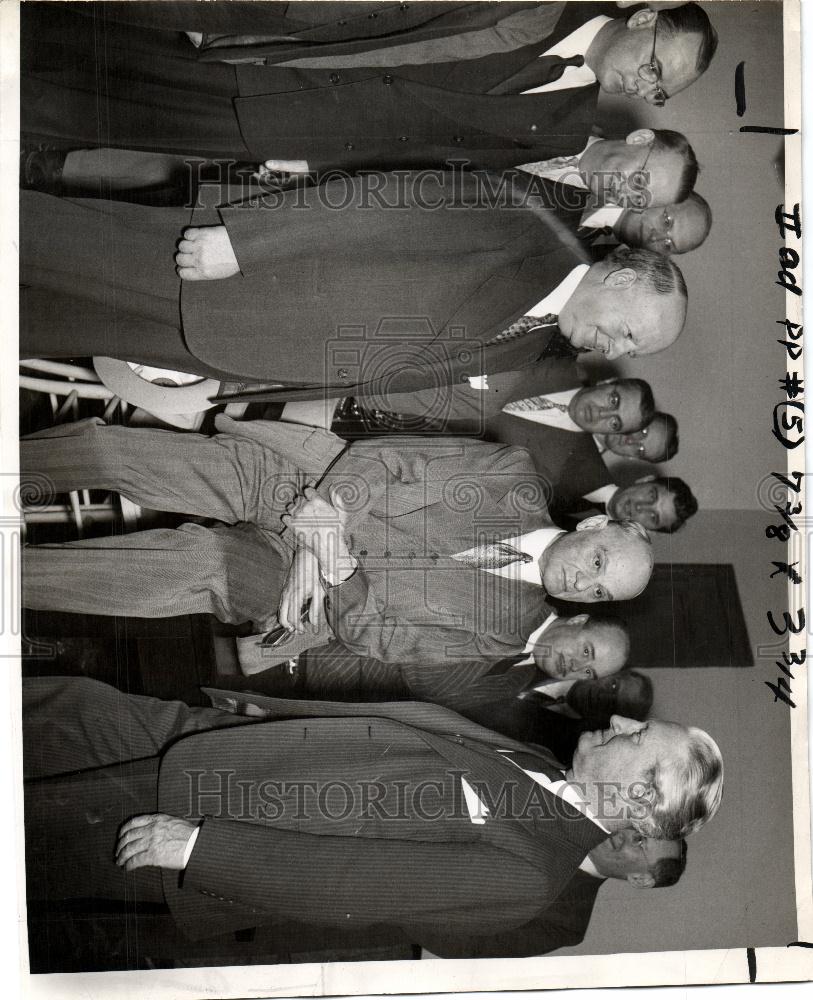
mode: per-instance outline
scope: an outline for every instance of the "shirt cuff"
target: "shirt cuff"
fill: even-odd
[[[183,868],[187,867],[200,832],[202,824],[202,820],[192,832],[187,843],[182,860]]]

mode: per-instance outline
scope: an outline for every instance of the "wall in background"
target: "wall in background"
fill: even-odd
[[[713,63],[701,80],[659,109],[620,98],[603,98],[597,120],[609,138],[642,126],[669,128],[685,133],[694,147],[702,169],[696,188],[712,206],[715,222],[707,242],[695,252],[675,258],[687,279],[691,304],[686,327],[677,344],[661,354],[620,364],[621,372],[650,380],[659,406],[679,418],[682,450],[664,469],[687,480],[704,509],[757,509],[755,486],[776,460],[780,450],[770,433],[771,409],[780,396],[777,381],[783,370],[786,352],[775,342],[782,331],[774,322],[784,317],[784,293],[775,283],[779,240],[773,216],[784,196],[776,161],[782,141],[772,136],[739,134],[741,124],[781,125],[783,120],[782,54],[782,4],[768,0],[753,2],[716,2],[704,4],[718,31],[720,43]],[[735,66],[745,61],[747,112],[743,119],[737,118],[734,91]]]

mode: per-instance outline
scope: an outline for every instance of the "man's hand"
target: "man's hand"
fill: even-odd
[[[183,857],[190,837],[198,824],[164,814],[145,814],[131,818],[120,827],[115,857],[116,864],[130,871],[143,867],[156,867],[179,871],[184,869]]]
[[[338,490],[331,491],[332,504],[324,500],[313,487],[306,487],[303,493],[288,505],[287,512],[282,518],[282,522],[293,534],[298,548],[307,547],[316,555],[323,574],[330,584],[339,583],[351,576],[357,563],[350,553],[345,540],[344,529],[347,518],[347,513],[341,501]]]
[[[308,548],[301,546],[296,551],[282,591],[278,612],[278,622],[286,628],[298,632],[304,632],[308,623],[312,632],[317,632],[323,621],[324,590],[320,578],[319,562],[315,554]],[[302,607],[310,601],[305,623],[301,619]]]
[[[185,229],[175,256],[177,274],[184,280],[214,280],[227,278],[239,273],[239,265],[233,251],[225,225]]]
[[[287,174],[305,174],[309,173],[309,163],[305,160],[292,160],[268,159],[261,164],[256,172],[255,177],[261,182],[273,179],[275,175],[282,173]]]

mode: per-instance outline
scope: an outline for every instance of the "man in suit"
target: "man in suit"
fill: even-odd
[[[503,934],[469,939],[449,938],[440,933],[424,939],[423,947],[435,957],[448,958],[525,957],[548,954],[561,948],[575,946],[584,939],[599,890],[608,877],[623,880],[635,888],[667,887],[676,884],[685,870],[687,847],[686,840],[670,841],[645,838],[631,828],[615,833],[587,855],[590,864],[578,870],[555,902],[540,916],[527,924]]]
[[[80,145],[120,147],[260,163],[273,157],[275,168],[305,171],[439,166],[451,159],[496,168],[581,150],[591,131],[599,89],[660,105],[703,74],[716,48],[716,35],[702,9],[691,3],[677,12],[636,11],[625,20],[604,4],[414,4],[334,12],[317,4],[307,13],[289,5],[269,35],[262,27],[263,13],[247,35],[183,29],[197,34],[193,38],[147,27],[118,24],[129,12],[94,4],[79,12],[48,12],[42,25],[36,9],[24,13],[23,131]],[[139,168],[154,178],[154,166],[115,166],[108,179],[131,187]],[[64,176],[80,184],[96,178],[98,159],[85,176],[76,162]],[[96,98],[96,78],[103,73],[107,98],[100,106]],[[188,23],[199,26],[206,15],[195,12]],[[150,22],[137,10],[136,22]]]
[[[569,518],[577,515],[590,517],[603,512],[613,518],[634,520],[648,530],[672,533],[680,528],[698,509],[697,501],[688,485],[678,477],[650,475],[640,478],[631,485],[622,487],[611,481],[578,499],[573,493],[554,502],[554,515],[564,524],[570,524]]]
[[[611,731],[585,735],[566,775],[541,748],[532,752],[435,705],[351,705],[266,699],[266,720],[238,726],[182,705],[129,696],[85,679],[39,679],[26,685],[27,887],[30,900],[46,899],[52,906],[77,897],[165,902],[181,930],[194,940],[288,918],[347,928],[395,924],[416,940],[441,925],[444,934],[489,935],[525,925],[553,903],[592,849],[616,831],[632,825],[646,836],[674,838],[692,833],[715,815],[722,792],[722,760],[715,742],[703,731],[652,720],[647,725],[616,717]],[[601,805],[608,780],[620,790],[612,811]]]
[[[622,622],[597,615],[580,614],[565,618],[552,613],[529,637],[524,650],[502,659],[437,664],[415,663],[386,663],[352,654],[339,641],[309,649],[299,656],[295,670],[291,673],[275,668],[254,678],[259,690],[269,693],[340,700],[372,701],[409,699],[431,701],[467,715],[469,708],[536,690],[545,693],[547,700],[563,700],[568,690],[578,679],[613,676],[622,669],[629,652],[629,638]]]
[[[24,357],[105,355],[240,381],[272,380],[289,386],[249,395],[251,399],[333,398],[359,391],[406,391],[533,365],[546,356],[557,329],[577,349],[602,351],[609,359],[663,350],[679,336],[686,318],[687,294],[681,271],[667,258],[646,251],[621,249],[592,267],[550,211],[511,204],[470,212],[483,193],[479,174],[408,174],[334,180],[320,187],[283,193],[280,198],[194,211],[195,228],[184,230],[188,211],[95,200],[73,201],[24,190],[21,202],[21,338]],[[370,183],[381,180],[383,201],[371,195]],[[181,231],[180,241],[175,275],[171,255]]]
[[[545,487],[523,451],[471,439],[395,437],[354,442],[325,470],[323,455],[311,469],[292,462],[275,441],[287,428],[263,421],[253,427],[229,423],[232,432],[213,437],[108,426],[93,420],[52,429],[23,441],[22,473],[48,477],[56,492],[82,487],[119,490],[142,506],[219,519],[212,529],[199,524],[27,549],[23,600],[27,607],[145,617],[211,612],[224,622],[256,622],[263,629],[276,619],[292,632],[327,626],[353,652],[387,661],[428,662],[502,656],[521,648],[548,613],[547,596],[582,602],[632,598],[645,587],[653,566],[647,533],[634,525],[607,523],[607,518],[583,522],[574,538],[553,526],[546,512]],[[318,491],[304,484],[320,479]]]

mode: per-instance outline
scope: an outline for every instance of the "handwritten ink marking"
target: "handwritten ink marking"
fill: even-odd
[[[746,949],[749,978],[749,982],[752,983],[756,982],[757,968],[755,949],[752,946]]]
[[[742,133],[752,133],[778,135],[791,135],[798,134],[799,129],[791,129],[762,126],[741,126],[739,130]]]
[[[743,117],[746,110],[745,81],[744,74],[745,62],[741,61],[736,67],[735,72],[735,89],[736,111],[738,117]]]

